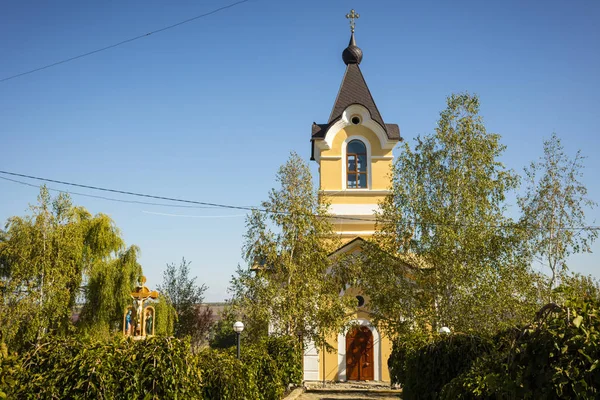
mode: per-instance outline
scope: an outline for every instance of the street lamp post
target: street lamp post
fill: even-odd
[[[240,335],[241,333],[244,329],[244,325],[242,322],[238,321],[234,323],[233,328],[237,335],[237,358],[240,359]]]

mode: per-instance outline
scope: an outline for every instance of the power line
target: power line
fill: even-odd
[[[206,202],[154,195],[99,187],[39,177],[0,170],[0,174],[8,175],[64,185],[77,187],[100,191],[115,193],[133,196],[198,205],[207,206],[214,208],[219,208],[249,211],[255,211],[272,214],[285,215],[289,215],[289,212],[279,211],[271,211],[257,207],[243,206],[239,206],[217,203]],[[415,224],[423,226],[439,226],[472,227],[480,226],[482,228],[512,228],[516,225],[482,225],[454,223],[450,224],[440,223],[414,222]],[[341,220],[351,220],[365,222],[370,222],[363,218],[343,216],[339,215],[328,215],[306,214],[306,216],[310,216],[336,219]],[[553,228],[556,230],[600,230],[600,226],[572,226],[568,227],[563,227]],[[542,230],[548,228],[536,226],[530,226],[529,228]]]
[[[72,61],[97,53],[107,50],[132,42],[149,36],[153,34],[162,32],[176,27],[196,20],[219,12],[233,7],[249,1],[250,0],[241,0],[234,3],[224,6],[203,14],[193,17],[148,33],[144,34],[98,49],[72,57],[21,73],[1,79],[0,78],[0,83],[49,68]]]
[[[100,191],[115,193],[133,196],[162,200],[207,206],[221,208],[251,211],[255,208],[252,207],[228,205],[190,200],[145,194],[127,191],[105,188],[81,184],[68,182],[45,178],[22,174],[5,171],[0,171],[1,174],[15,176],[47,182],[70,186],[83,188]]]
[[[170,207],[179,208],[208,209],[213,209],[216,207],[203,206],[199,206],[174,204],[158,203],[148,202],[133,200],[127,200],[108,197],[104,196],[94,195],[83,193],[62,190],[54,188],[48,187],[48,190],[61,193],[99,199],[116,202],[132,204],[136,204],[158,206]],[[0,176],[0,179],[35,188],[41,188],[41,186],[17,180]]]

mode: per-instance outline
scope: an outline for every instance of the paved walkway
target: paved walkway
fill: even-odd
[[[387,400],[399,400],[400,396],[400,391],[394,391],[390,390],[389,383],[377,382],[357,382],[335,383],[329,382],[323,387],[322,383],[314,382],[306,383],[306,392],[297,397],[297,400],[341,400],[345,399],[352,400],[368,400],[372,399]]]
[[[371,400],[375,399],[382,400],[399,400],[399,397],[390,394],[368,393],[354,393],[350,392],[346,393],[337,393],[315,392],[306,392],[297,398],[297,400],[341,400],[345,399],[350,400]]]

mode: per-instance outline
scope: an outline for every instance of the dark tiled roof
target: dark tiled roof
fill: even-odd
[[[342,117],[343,111],[353,104],[358,104],[368,109],[372,120],[376,121],[384,130],[389,140],[401,140],[399,128],[397,124],[385,124],[370,92],[359,66],[362,56],[362,51],[357,47],[354,38],[352,34],[349,46],[345,51],[344,60],[347,66],[337,97],[327,124],[319,124],[313,123],[311,137],[312,140],[324,139],[328,129]],[[351,50],[355,48],[357,49],[353,54]],[[360,55],[355,52],[360,50]]]
[[[385,130],[385,125],[368,88],[358,64],[348,64],[331,114],[329,120],[330,124],[340,118],[344,110],[349,106],[353,104],[360,104],[369,110],[372,119],[379,123]]]

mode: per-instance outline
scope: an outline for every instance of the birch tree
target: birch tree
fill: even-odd
[[[568,272],[568,260],[571,255],[583,252],[591,252],[591,246],[597,237],[599,231],[588,227],[585,212],[595,207],[596,203],[588,197],[587,188],[582,182],[585,157],[578,150],[572,158],[566,154],[558,135],[554,134],[544,144],[544,155],[537,161],[533,162],[525,169],[526,187],[524,195],[519,197],[518,202],[522,211],[522,223],[527,226],[530,233],[528,239],[529,250],[549,275],[548,288],[552,289],[559,285]]]
[[[434,133],[417,138],[413,149],[408,143],[402,143],[393,171],[392,192],[381,205],[376,234],[372,245],[367,248],[367,266],[361,280],[369,295],[375,316],[396,332],[415,325],[430,326],[437,330],[441,325],[460,331],[490,331],[519,322],[535,308],[535,279],[520,251],[523,232],[517,224],[505,216],[505,198],[507,192],[516,188],[519,178],[499,161],[504,149],[497,134],[488,133],[479,114],[479,98],[468,94],[456,94],[449,97]]]
[[[232,280],[231,290],[233,294],[232,305],[239,315],[243,316],[245,325],[256,332],[266,333],[268,324],[274,334],[290,335],[321,344],[326,334],[336,330],[344,323],[348,298],[339,295],[343,285],[330,270],[334,261],[328,256],[338,245],[328,217],[326,202],[320,201],[318,192],[314,188],[311,174],[307,165],[296,153],[292,153],[288,161],[279,169],[276,179],[279,186],[271,190],[266,201],[262,202],[260,210],[255,210],[247,217],[246,224],[247,229],[243,254],[250,268],[238,268],[237,274]]]

